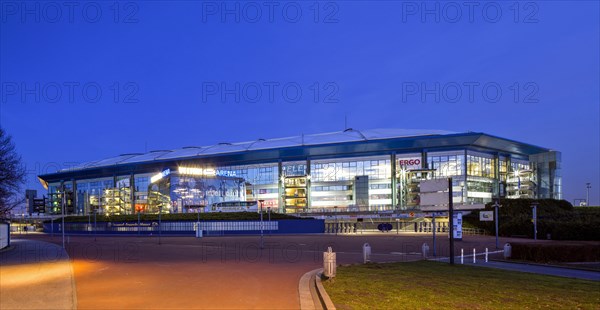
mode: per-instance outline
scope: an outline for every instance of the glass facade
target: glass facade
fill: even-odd
[[[359,157],[339,159],[319,160],[312,161],[310,167],[311,208],[320,211],[371,210],[393,210],[392,204],[391,171],[391,156],[374,156],[372,157]],[[357,181],[361,178],[368,181],[364,185]]]
[[[429,150],[420,152],[402,153],[391,152],[383,155],[334,158],[323,158],[238,165],[213,165],[196,161],[162,170],[139,174],[127,174],[100,178],[71,180],[49,183],[47,213],[60,214],[65,200],[68,214],[86,215],[95,212],[102,214],[169,213],[206,212],[215,211],[213,205],[228,202],[262,202],[262,206],[276,212],[297,213],[325,212],[419,210],[419,182],[426,179],[453,177],[454,202],[458,204],[488,203],[495,197],[520,198],[561,198],[560,152],[550,152],[533,155],[527,158],[494,152],[489,153],[467,149],[439,151]]]

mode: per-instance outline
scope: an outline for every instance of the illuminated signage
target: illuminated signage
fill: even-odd
[[[218,176],[235,177],[236,175],[234,171],[214,169],[212,168],[205,168],[185,167],[179,167],[178,170],[179,174],[184,175],[210,176]]]
[[[152,182],[150,183],[154,183],[169,175],[170,173],[170,169],[166,169],[162,171],[162,172],[155,175],[151,177],[150,181]]]
[[[416,169],[420,169],[421,167],[421,159],[417,158],[413,158],[409,159],[400,159],[398,160],[398,164],[400,167]]]

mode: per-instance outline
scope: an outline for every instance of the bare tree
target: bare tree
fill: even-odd
[[[7,134],[4,129],[0,127],[0,217],[6,217],[10,211],[24,201],[24,196],[21,192],[21,185],[25,183],[26,175],[25,168],[21,161],[21,157],[15,150],[15,146],[10,135]]]

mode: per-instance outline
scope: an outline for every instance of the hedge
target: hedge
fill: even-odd
[[[537,200],[538,206],[538,238],[546,239],[548,233],[553,240],[600,240],[600,208],[595,207],[575,208],[568,202],[564,200],[544,199],[536,200],[526,199],[502,199],[498,202],[503,206],[499,210],[499,235],[508,237],[513,236],[526,236],[533,239],[533,229],[531,203]],[[467,225],[485,230],[489,234],[495,234],[495,222],[479,222],[479,212],[474,212],[463,217]],[[494,211],[493,203],[488,203],[485,208],[486,211]]]
[[[558,262],[595,262],[600,261],[600,247],[594,244],[576,243],[571,244],[541,243],[522,243],[515,242],[511,243],[512,250],[511,259],[524,260],[541,263]]]

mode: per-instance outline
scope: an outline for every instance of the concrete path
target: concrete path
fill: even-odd
[[[537,264],[516,263],[512,263],[496,261],[489,261],[486,263],[481,260],[474,264],[472,262],[464,263],[471,265],[515,271],[525,272],[548,275],[556,276],[589,280],[600,281],[600,272],[557,267],[549,266],[545,266]]]
[[[36,240],[12,239],[10,248],[0,251],[0,309],[76,309],[77,304],[76,297],[76,292],[73,271],[68,255],[60,246],[50,243]]]
[[[514,271],[533,273],[547,275],[596,281],[600,281],[600,272],[575,269],[571,268],[564,268],[553,266],[546,266],[538,264],[517,263],[489,260],[485,263],[484,253],[477,253],[477,258],[475,263],[473,263],[473,255],[464,255],[464,264],[473,266],[493,268]],[[446,258],[431,259],[434,260],[446,262],[450,260],[447,256]],[[455,264],[460,264],[460,255],[455,258]]]

